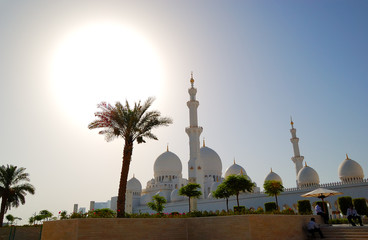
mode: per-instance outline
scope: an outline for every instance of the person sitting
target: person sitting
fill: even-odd
[[[350,206],[347,210],[347,217],[350,224],[352,224],[352,226],[356,226],[355,222],[353,222],[357,219],[358,219],[360,226],[363,226],[361,218],[361,216],[359,216],[357,212],[353,206],[351,204]],[[353,219],[354,221],[352,221]]]
[[[318,232],[321,238],[324,238],[324,236],[321,230],[318,225],[315,221],[315,218],[312,217],[310,221],[307,226],[307,230],[310,234],[311,232],[312,237],[315,238],[314,232]]]
[[[315,207],[316,214],[321,216],[323,219],[325,224],[328,224],[328,219],[329,219],[327,214],[323,212],[323,211],[320,205],[317,203]]]

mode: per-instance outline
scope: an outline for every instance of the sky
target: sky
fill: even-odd
[[[88,209],[90,201],[106,201],[117,194],[122,162],[123,139],[108,142],[95,130],[89,130],[87,126],[94,118],[98,103],[105,101],[112,103],[144,100],[151,95],[156,98],[152,108],[173,119],[171,126],[153,130],[160,140],[135,145],[129,175],[138,178],[144,187],[153,176],[153,166],[155,159],[168,148],[182,160],[184,178],[188,176],[189,147],[185,127],[190,126],[187,105],[190,74],[193,71],[197,91],[199,125],[204,128],[201,138],[205,137],[206,145],[216,151],[222,159],[223,173],[235,161],[245,169],[250,178],[262,188],[264,179],[271,169],[283,178],[285,188],[295,187],[295,167],[291,160],[293,153],[289,132],[291,115],[300,141],[300,151],[308,165],[318,172],[321,183],[339,182],[338,167],[347,154],[361,165],[366,177],[368,173],[368,107],[368,27],[368,3],[364,1],[162,1],[83,0],[79,1],[8,1],[0,0],[0,149],[0,165],[10,164],[25,168],[36,190],[35,195],[27,195],[26,204],[7,212],[27,221],[33,214],[46,209],[57,215],[60,210],[72,211],[74,202]]]

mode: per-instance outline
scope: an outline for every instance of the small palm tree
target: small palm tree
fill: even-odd
[[[180,188],[178,193],[183,196],[187,196],[189,200],[189,213],[191,210],[191,206],[190,202],[191,198],[199,198],[202,194],[203,193],[199,190],[201,186],[199,185],[201,184],[193,183],[188,183],[187,185]]]
[[[27,193],[34,194],[35,188],[30,184],[26,182],[30,181],[28,173],[25,173],[25,168],[10,165],[4,166],[4,165],[0,167],[0,196],[2,200],[0,210],[0,227],[2,227],[3,223],[4,216],[8,209],[12,207],[18,207],[20,203],[25,205],[25,197]]]
[[[266,194],[270,196],[275,196],[276,201],[276,205],[279,210],[278,200],[277,197],[280,193],[284,191],[284,188],[281,182],[279,181],[272,180],[268,180],[264,182],[264,187],[263,185]]]
[[[159,111],[148,111],[154,100],[153,98],[148,98],[142,105],[141,102],[135,103],[133,108],[129,104],[127,100],[124,106],[119,101],[113,106],[104,102],[100,103],[98,106],[102,111],[94,113],[97,119],[89,124],[88,129],[94,129],[101,128],[102,130],[98,133],[104,135],[107,142],[120,137],[124,139],[123,160],[118,193],[117,208],[117,217],[125,217],[125,203],[126,187],[130,164],[133,151],[133,144],[136,140],[138,144],[145,143],[145,138],[157,140],[157,137],[152,132],[153,129],[161,126],[166,126],[173,121],[169,118],[159,116],[161,115]]]
[[[226,188],[225,184],[221,183],[213,193],[213,197],[218,199],[221,198],[225,198],[226,200],[226,204],[227,212],[229,211],[228,204],[228,200],[230,196],[234,195],[234,193],[229,190],[231,189]]]
[[[238,208],[239,206],[239,196],[240,192],[244,192],[246,191],[251,192],[253,191],[254,183],[251,182],[246,176],[242,175],[230,175],[223,182],[225,186],[232,194],[232,195],[236,195],[237,202]]]

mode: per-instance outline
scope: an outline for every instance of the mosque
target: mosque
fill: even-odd
[[[196,99],[197,90],[194,86],[194,80],[192,75],[190,80],[191,86],[188,91],[190,97],[187,103],[189,110],[189,126],[185,130],[189,138],[190,157],[188,163],[188,179],[182,178],[182,163],[179,157],[168,149],[156,158],[154,165],[154,177],[148,181],[144,190],[138,178],[133,177],[127,182],[126,201],[126,212],[131,213],[146,212],[153,213],[147,206],[148,202],[152,201],[152,196],[158,194],[166,198],[165,212],[188,212],[188,198],[178,195],[178,189],[190,182],[197,183],[201,185],[202,196],[193,203],[196,209],[203,211],[213,211],[226,209],[225,200],[212,198],[212,193],[223,180],[230,175],[243,174],[251,180],[244,168],[235,162],[225,170],[222,176],[222,162],[220,156],[212,149],[206,146],[204,140],[201,148],[200,138],[203,128],[198,125],[197,109],[200,103]],[[295,166],[297,187],[286,189],[278,198],[280,207],[297,210],[297,201],[307,199],[300,196],[319,187],[323,187],[344,193],[342,195],[329,197],[324,200],[328,203],[330,213],[337,209],[337,198],[341,196],[350,196],[354,198],[363,197],[368,199],[368,179],[364,179],[363,170],[359,163],[351,159],[346,154],[346,159],[340,164],[338,170],[339,182],[320,184],[318,173],[304,162],[304,157],[300,155],[299,146],[299,139],[296,134],[293,121],[291,119],[291,140],[294,155],[291,159]],[[260,207],[264,208],[264,203],[274,201],[274,197],[270,197],[261,191],[255,182],[255,186],[252,193],[242,193],[239,197],[240,204],[248,208],[252,207],[256,209]],[[107,207],[116,210],[117,197],[113,197],[108,202],[90,202],[90,209],[95,209]],[[264,180],[276,180],[282,182],[282,178],[271,170]],[[237,205],[233,196],[229,201],[229,207]],[[310,198],[311,203],[318,201],[318,198]]]

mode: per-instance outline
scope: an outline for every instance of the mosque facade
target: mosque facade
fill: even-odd
[[[213,211],[226,209],[225,200],[212,198],[212,193],[223,180],[230,175],[244,175],[251,180],[244,168],[235,162],[225,170],[222,176],[222,162],[220,156],[212,149],[206,146],[204,140],[201,148],[200,138],[203,128],[198,125],[198,115],[197,110],[199,103],[196,98],[197,90],[194,86],[193,75],[190,80],[191,86],[188,91],[190,97],[187,103],[189,110],[189,126],[185,130],[189,138],[188,180],[182,177],[182,163],[179,157],[168,149],[157,157],[153,167],[155,176],[147,182],[146,187],[142,188],[140,181],[134,177],[127,182],[126,203],[126,212],[131,213],[146,212],[153,213],[147,206],[147,203],[152,201],[152,197],[157,194],[166,198],[165,212],[188,212],[188,199],[178,194],[179,189],[190,182],[200,184],[202,195],[199,199],[192,202],[195,209],[202,211]],[[304,162],[304,157],[300,155],[299,144],[299,139],[296,134],[293,121],[291,119],[291,140],[294,155],[291,159],[295,165],[296,181],[296,187],[286,189],[278,197],[278,201],[281,208],[291,208],[297,211],[297,201],[306,199],[302,195],[319,187],[323,187],[344,193],[342,195],[329,197],[324,200],[328,203],[330,213],[337,208],[337,198],[341,196],[350,196],[354,198],[363,197],[368,199],[368,179],[364,178],[363,170],[359,163],[351,159],[346,154],[346,159],[340,164],[338,170],[339,182],[321,184],[318,173]],[[266,194],[256,184],[252,192],[241,193],[239,197],[240,205],[253,208],[264,207],[264,203],[274,201],[274,197],[270,197]],[[90,208],[95,210],[99,206],[107,206],[116,211],[117,197],[113,197],[105,203],[98,203],[91,201]],[[271,170],[264,180],[276,180],[282,182],[282,178]],[[232,196],[229,200],[229,207],[236,206],[236,199]],[[318,201],[318,198],[310,198],[311,203]]]

